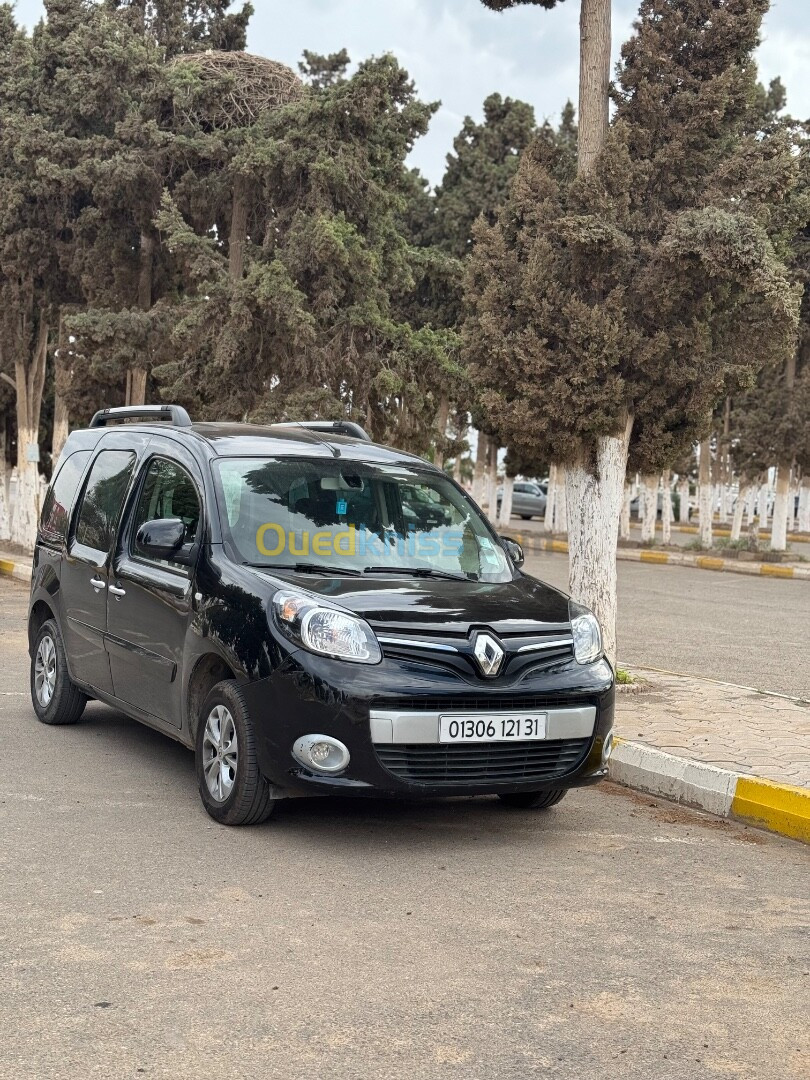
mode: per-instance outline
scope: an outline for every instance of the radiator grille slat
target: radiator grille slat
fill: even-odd
[[[519,782],[546,781],[573,771],[586,756],[591,739],[586,738],[522,743],[418,744],[375,744],[375,750],[382,765],[400,779],[418,783],[445,784],[479,782]]]

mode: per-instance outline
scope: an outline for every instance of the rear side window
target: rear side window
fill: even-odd
[[[124,499],[132,473],[136,455],[128,451],[105,451],[100,453],[93,463],[84,493],[76,527],[76,542],[103,553],[109,551]]]
[[[66,539],[70,511],[83,473],[92,450],[74,452],[62,463],[45,499],[40,524],[40,535],[45,542],[60,543]]]

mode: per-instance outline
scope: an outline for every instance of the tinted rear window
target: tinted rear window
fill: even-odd
[[[65,459],[61,465],[46,497],[41,517],[40,531],[42,540],[53,543],[63,542],[66,537],[70,511],[83,473],[92,452],[88,450],[75,452]]]
[[[76,542],[105,553],[109,550],[133,469],[136,455],[128,451],[103,451],[94,461],[86,486],[76,527]]]

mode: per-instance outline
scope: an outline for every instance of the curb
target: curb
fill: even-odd
[[[810,580],[810,566],[794,566],[775,563],[738,562],[711,556],[692,555],[687,553],[618,548],[616,561],[632,561],[666,565],[677,565],[722,572],[789,579]],[[515,532],[512,537],[528,552],[546,551],[568,553],[568,545],[566,541],[550,539]]]
[[[12,577],[25,583],[30,584],[32,572],[31,565],[26,563],[18,563],[6,557],[0,557],[0,575]]]
[[[704,810],[715,815],[758,827],[794,839],[810,843],[810,789],[774,782],[724,769],[705,763],[680,758],[648,745],[629,741],[616,737],[610,759],[610,778],[619,784]]]

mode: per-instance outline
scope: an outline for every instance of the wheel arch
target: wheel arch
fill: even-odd
[[[230,664],[217,652],[208,652],[199,657],[195,663],[188,681],[185,698],[185,722],[192,739],[196,738],[196,730],[202,704],[212,689],[218,682],[229,679],[236,680],[237,676]]]
[[[50,619],[55,620],[55,613],[52,607],[43,599],[39,597],[32,606],[29,613],[28,626],[29,656],[31,655],[36,637],[42,625]]]

